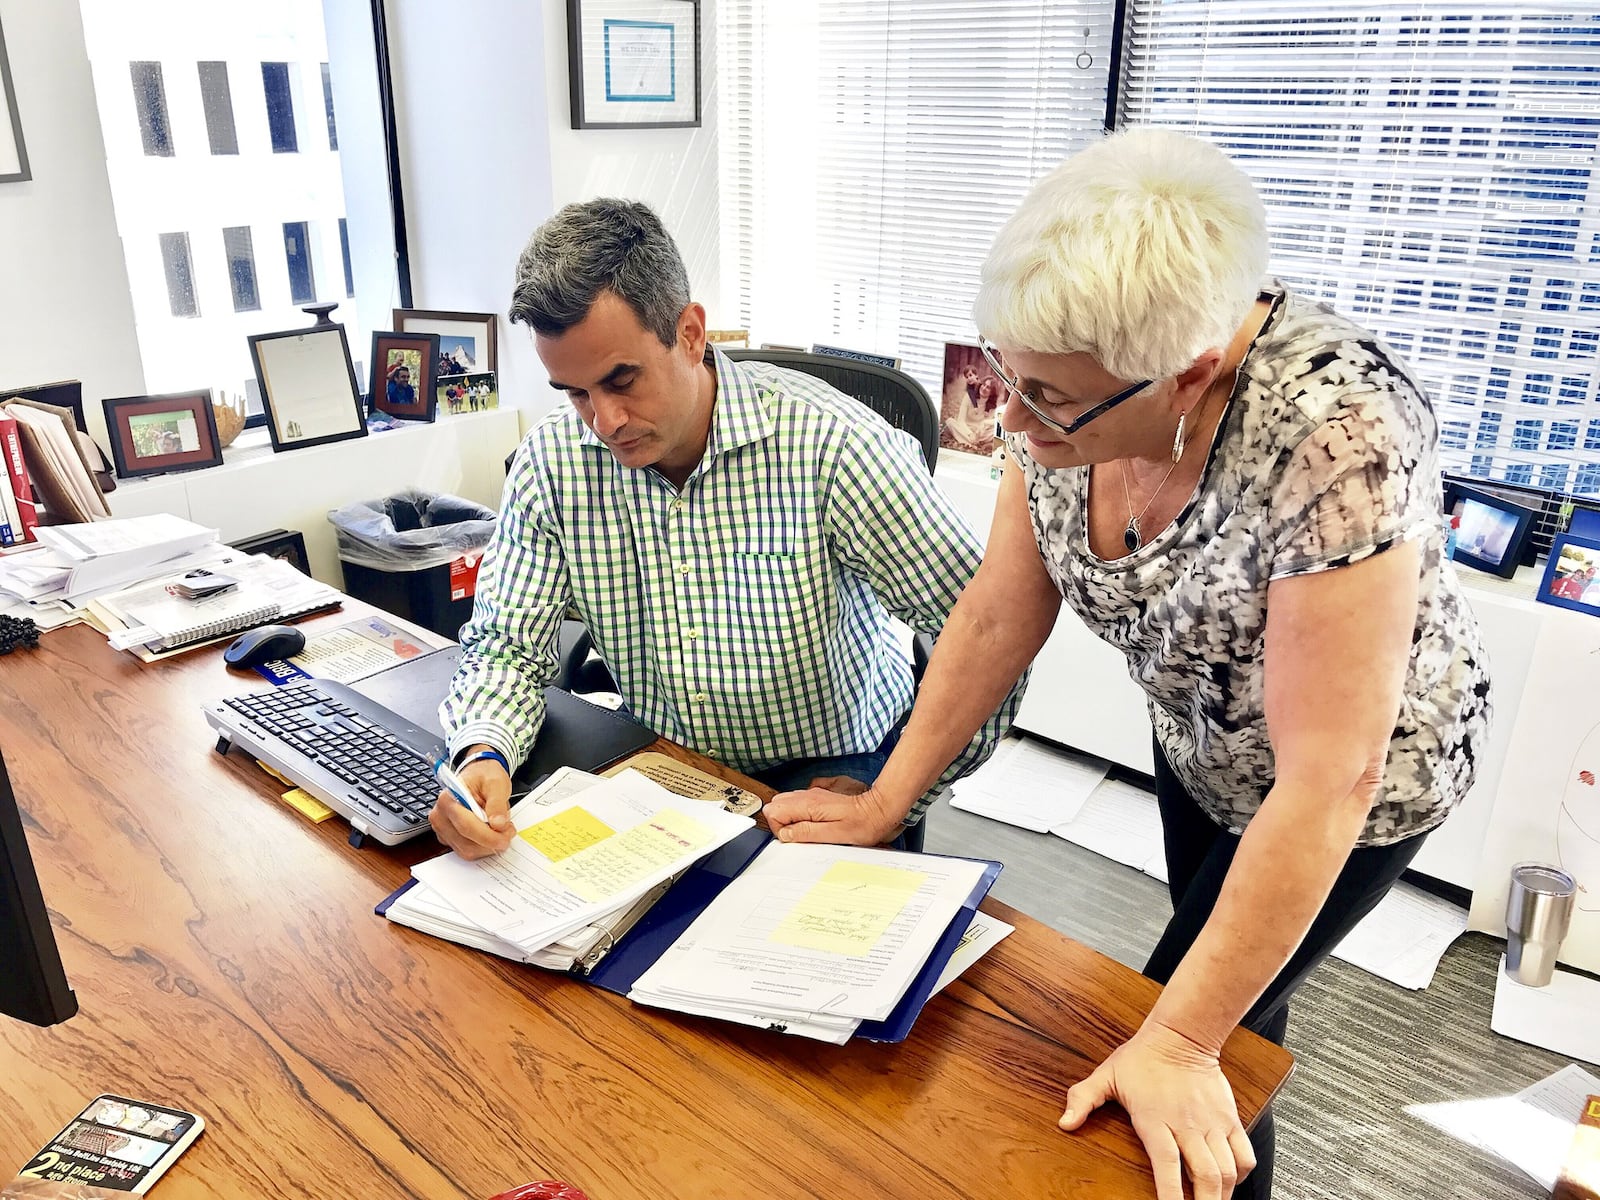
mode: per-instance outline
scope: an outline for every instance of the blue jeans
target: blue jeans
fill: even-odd
[[[749,773],[755,779],[778,791],[803,790],[811,786],[812,780],[832,776],[846,776],[870,785],[877,779],[898,739],[898,726],[876,751],[846,755],[794,760]],[[921,851],[925,832],[921,821],[903,831],[889,844],[898,849]]]

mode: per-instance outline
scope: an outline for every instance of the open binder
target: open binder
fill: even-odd
[[[627,914],[628,927],[618,926],[574,962],[568,973],[613,993],[627,997],[641,975],[680,937],[707,906],[756,858],[773,837],[763,829],[751,828],[685,871],[651,903]],[[1003,867],[1000,863],[985,860],[982,874],[893,1011],[882,1021],[861,1023],[853,1036],[873,1042],[893,1043],[905,1040],[984,898]],[[409,880],[375,908],[377,915],[386,915],[394,901],[412,887],[416,880]]]

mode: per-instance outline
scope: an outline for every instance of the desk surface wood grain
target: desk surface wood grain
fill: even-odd
[[[372,908],[436,843],[353,850],[339,818],[314,826],[275,798],[281,788],[240,754],[217,756],[200,712],[203,701],[253,687],[207,650],[147,667],[82,626],[47,634],[39,649],[0,659],[0,736],[80,1014],[45,1031],[0,1018],[0,1170],[15,1169],[94,1093],[113,1091],[201,1112],[209,1129],[157,1186],[164,1200],[224,1196],[482,1197],[536,1177],[564,1178],[599,1200],[639,1197],[1140,1197],[1154,1194],[1144,1156],[1121,1110],[1102,1111],[1075,1137],[1054,1128],[1068,1088],[1136,1027],[1158,990],[1137,974],[999,904],[986,905],[1018,930],[930,1005],[905,1044],[836,1046],[652,1011],[566,978],[436,940],[373,916]],[[1236,1032],[1223,1063],[1251,1122],[1292,1066],[1284,1050]]]

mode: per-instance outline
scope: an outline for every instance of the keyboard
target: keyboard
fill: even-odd
[[[375,702],[339,684],[324,680],[223,699],[207,706],[207,720],[222,736],[219,751],[235,743],[266,765],[347,817],[358,833],[392,845],[423,832],[440,789],[433,772],[444,746],[436,737],[409,724]]]

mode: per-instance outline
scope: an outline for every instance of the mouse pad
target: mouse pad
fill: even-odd
[[[545,689],[546,717],[531,754],[516,773],[515,786],[520,790],[562,765],[592,772],[654,743],[656,734],[632,718],[583,701],[558,688]],[[351,685],[353,689],[421,728],[443,737],[438,711],[459,660],[460,646],[454,645],[396,665]]]

